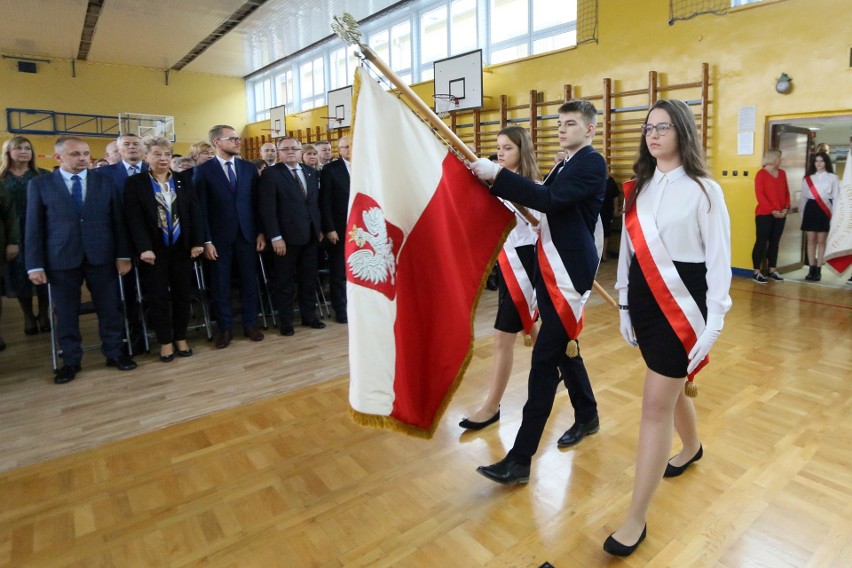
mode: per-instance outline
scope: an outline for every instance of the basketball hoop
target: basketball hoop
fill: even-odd
[[[451,112],[457,110],[459,103],[459,98],[450,94],[442,94],[438,93],[433,95],[435,103],[435,112],[440,118],[445,118],[449,116]]]
[[[327,120],[329,128],[332,128],[332,123],[336,123],[336,128],[342,128],[342,124],[344,120],[344,117],[328,116],[323,116],[319,118]]]

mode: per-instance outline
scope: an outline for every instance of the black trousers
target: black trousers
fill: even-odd
[[[752,254],[753,268],[756,270],[760,269],[765,255],[768,260],[769,267],[773,268],[777,267],[777,260],[780,240],[785,226],[786,218],[777,218],[771,215],[759,215],[755,217],[756,229],[756,239]]]
[[[192,284],[192,260],[188,251],[184,247],[176,248],[156,250],[156,259],[153,265],[141,262],[139,266],[141,285],[144,299],[148,307],[148,320],[156,336],[158,343],[162,345],[185,339],[189,319]]]
[[[536,291],[542,324],[532,354],[532,363],[528,383],[528,398],[523,410],[523,419],[514,444],[508,455],[520,463],[529,464],[538,447],[544,429],[552,409],[557,387],[561,378],[567,389],[575,414],[575,422],[584,423],[593,420],[597,415],[596,401],[582,357],[569,358],[566,354],[567,345],[570,339],[544,286],[539,284]],[[538,273],[539,283],[542,279]]]
[[[298,289],[298,304],[303,324],[317,321],[315,293],[318,275],[318,242],[313,236],[307,244],[300,246],[287,244],[286,254],[282,256],[274,255],[273,260],[275,275],[273,291],[273,301],[279,313],[282,328],[292,327],[293,317],[293,304],[296,288]]]
[[[345,233],[338,233],[339,239],[337,243],[333,245],[329,243],[327,247],[329,267],[329,284],[332,306],[338,318],[346,315],[347,304],[346,287],[346,272],[344,252],[345,252]]]

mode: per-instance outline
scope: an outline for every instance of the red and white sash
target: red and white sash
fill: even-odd
[[[498,261],[502,275],[512,300],[521,319],[525,334],[529,335],[536,317],[537,307],[534,286],[514,246],[504,246],[498,257]]]
[[[591,293],[591,289],[580,292],[576,289],[567,269],[553,242],[549,226],[547,215],[543,215],[540,224],[541,228],[537,251],[537,257],[539,268],[553,304],[570,339],[577,339],[583,327],[584,306]],[[599,260],[603,247],[603,231],[599,217],[595,229],[595,243]]]
[[[705,327],[705,322],[699,307],[683,282],[659,234],[651,200],[636,201],[634,205],[625,215],[625,224],[639,264],[657,303],[683,345],[686,353],[690,352]],[[694,377],[709,361],[708,355],[687,378],[692,381]],[[635,185],[634,179],[623,184],[626,199],[632,192]]]
[[[805,180],[815,201],[830,220],[832,216],[832,214],[826,203],[822,199],[813,182],[810,176],[805,176]]]

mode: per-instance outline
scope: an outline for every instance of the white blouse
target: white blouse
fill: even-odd
[[[693,180],[687,176],[682,166],[667,173],[657,170],[638,196],[637,201],[644,204],[651,203],[661,241],[674,262],[705,263],[707,267],[707,292],[708,326],[719,324],[715,329],[721,329],[724,316],[732,304],[729,293],[732,275],[731,266],[731,237],[730,220],[721,187],[713,180],[706,178],[700,179],[705,191]],[[616,284],[621,304],[628,304],[629,269],[634,253],[634,248],[625,226],[622,232]]]
[[[510,233],[505,241],[504,248],[512,247],[516,248],[527,245],[535,245],[538,239],[538,235],[529,223],[519,217],[516,216],[516,226]],[[541,220],[541,213],[532,209],[528,209],[529,213],[537,219]]]
[[[810,176],[813,183],[822,200],[831,210],[834,202],[839,195],[839,180],[836,174],[824,171]],[[803,211],[808,199],[815,199],[806,180],[803,177],[800,199],[800,215]]]

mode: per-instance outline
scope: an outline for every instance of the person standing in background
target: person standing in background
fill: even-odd
[[[785,226],[786,216],[790,209],[790,197],[785,170],[779,168],[782,155],[781,150],[771,149],[764,154],[762,167],[755,176],[755,189],[757,204],[755,211],[756,239],[752,254],[754,274],[752,279],[759,284],[765,284],[770,279],[781,282],[785,279],[776,271],[780,240]],[[761,270],[764,258],[768,258],[768,278],[762,274]]]

